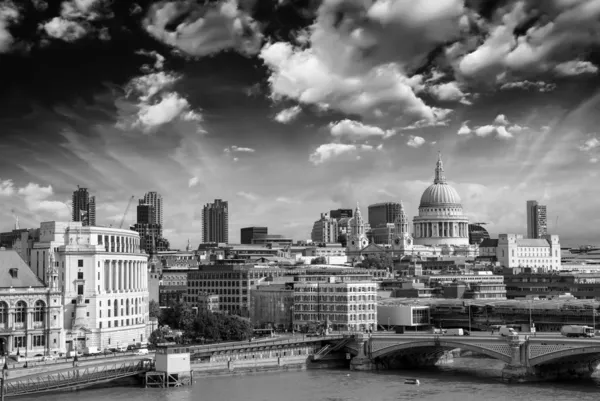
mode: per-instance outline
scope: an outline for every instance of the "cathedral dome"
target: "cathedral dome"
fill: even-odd
[[[461,201],[460,197],[455,189],[449,185],[444,183],[434,183],[425,190],[421,198],[419,207],[430,207],[441,206],[460,205]]]

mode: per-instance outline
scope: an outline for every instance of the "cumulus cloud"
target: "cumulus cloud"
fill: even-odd
[[[236,195],[249,201],[255,201],[259,198],[258,197],[256,194],[248,192],[241,191],[236,193]]]
[[[176,48],[192,56],[205,56],[229,49],[234,49],[243,54],[253,55],[258,52],[262,43],[262,35],[256,22],[250,17],[248,13],[240,9],[237,0],[227,0],[216,3],[207,3],[203,4],[190,0],[183,1],[159,2],[151,6],[143,22],[144,27],[149,34],[166,44]]]
[[[247,147],[239,147],[234,145],[232,146],[224,149],[225,154],[226,153],[236,152],[247,153],[254,153],[255,151],[255,149]]]
[[[188,180],[188,188],[191,188],[199,184],[199,178],[197,177],[193,177]]]
[[[329,143],[321,145],[310,155],[309,159],[314,165],[318,165],[323,163],[333,158],[346,154],[355,153],[361,151],[372,151],[373,147],[369,145],[346,144],[334,143]],[[381,148],[378,148],[379,151]]]
[[[513,138],[514,134],[520,133],[522,131],[526,128],[517,124],[511,124],[504,114],[499,114],[494,120],[492,124],[479,126],[472,129],[468,126],[468,121],[463,122],[457,133],[459,135],[464,136],[472,134],[481,137],[487,137],[496,134],[496,137],[500,139],[508,139]]]
[[[556,89],[556,85],[552,83],[547,83],[543,81],[531,81],[525,80],[523,81],[519,81],[509,82],[503,83],[500,87],[501,90],[513,90],[517,89],[524,90],[535,90],[541,92],[548,92],[552,91]]]
[[[298,106],[295,106],[288,108],[280,111],[280,112],[276,114],[275,119],[278,123],[279,122],[283,124],[286,124],[292,121],[297,118],[301,111],[301,108]]]
[[[48,213],[57,215],[61,217],[68,216],[69,213],[64,202],[49,200],[54,194],[51,184],[46,187],[41,186],[35,183],[30,183],[23,187],[19,188],[16,193],[22,197],[26,207],[30,212],[37,213]]]
[[[439,84],[430,86],[428,89],[431,94],[439,101],[457,101],[464,104],[469,105],[473,104],[467,99],[467,95],[462,91],[456,81]]]
[[[0,4],[0,53],[3,53],[9,51],[14,41],[14,39],[8,29],[10,25],[18,21],[20,17],[20,13],[16,7],[12,2],[8,1]]]
[[[418,148],[422,146],[426,142],[425,139],[419,136],[411,136],[407,143],[408,146],[414,148]]]
[[[14,184],[12,180],[8,179],[9,180],[0,180],[0,196],[9,196],[14,194],[15,192]]]
[[[593,74],[598,72],[598,67],[588,61],[575,60],[562,63],[557,65],[554,69],[559,76],[575,76],[585,74]]]
[[[580,146],[579,147],[580,150],[584,152],[588,152],[600,147],[600,140],[597,139],[599,138],[594,137],[589,139],[588,139]]]
[[[392,137],[397,133],[393,130],[384,130],[378,127],[364,124],[363,123],[347,119],[329,124],[330,132],[333,137],[340,138],[345,138],[351,140],[361,140],[375,137],[376,138],[386,139]]]
[[[54,17],[42,26],[47,35],[53,38],[62,40],[68,42],[73,42],[82,38],[88,34],[88,30],[84,26],[77,22],[60,17]]]
[[[108,2],[107,0],[69,0],[71,1],[66,1],[61,4],[61,15],[63,18],[75,20],[77,19],[98,20],[111,17],[112,13],[109,11]]]
[[[417,94],[423,87],[422,76],[413,74],[414,69],[422,64],[429,52],[459,34],[458,22],[463,11],[463,2],[458,0],[413,2],[408,0],[364,2],[345,0],[325,0],[319,9],[316,21],[310,29],[309,47],[280,42],[265,44],[259,56],[271,72],[269,82],[273,98],[290,98],[305,104],[313,104],[354,115],[377,118],[387,115],[400,117],[409,124],[415,121],[427,121],[432,124],[438,116]]]

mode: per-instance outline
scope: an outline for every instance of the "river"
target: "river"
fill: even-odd
[[[346,370],[314,370],[287,372],[261,373],[244,375],[197,378],[194,386],[171,389],[147,389],[128,387],[111,387],[103,389],[90,389],[77,392],[39,396],[18,398],[19,401],[28,401],[48,399],[59,399],[63,401],[152,401],[387,401],[409,400],[430,401],[522,401],[558,400],[597,401],[600,397],[600,375],[596,373],[591,381],[572,381],[564,383],[502,384],[500,373],[503,363],[491,359],[473,358],[456,358],[452,365],[425,370],[412,371],[350,372]],[[420,386],[404,384],[405,378],[419,378]]]

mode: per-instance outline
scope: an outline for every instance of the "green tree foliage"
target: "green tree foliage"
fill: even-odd
[[[311,265],[323,264],[327,264],[327,258],[323,256],[321,256],[319,257],[313,258],[310,263],[311,263]]]
[[[156,318],[159,320],[159,324],[160,324],[161,318],[161,312],[162,312],[159,305],[155,300],[151,300],[149,303],[149,316],[152,318]]]
[[[356,267],[361,267],[369,269],[393,269],[393,259],[390,255],[386,254],[380,254],[378,255],[369,255],[363,259],[363,261]]]

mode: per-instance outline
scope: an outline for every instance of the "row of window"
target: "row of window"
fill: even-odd
[[[14,337],[13,338],[13,346],[15,349],[22,348],[26,348],[27,346],[27,337],[25,336],[16,336]],[[32,346],[35,347],[42,347],[46,345],[46,336],[44,335],[33,335],[32,338]]]
[[[298,313],[294,315],[294,320],[301,321],[319,321],[328,320],[332,322],[342,322],[359,321],[376,320],[376,313],[356,314],[306,314]]]
[[[334,311],[343,312],[352,311],[371,310],[375,310],[376,308],[375,304],[369,304],[347,305],[335,305],[301,304],[295,304],[295,310],[300,311],[319,311],[317,310],[326,311]]]
[[[23,301],[18,301],[14,309],[13,313],[14,317],[14,323],[27,323],[27,313],[28,309],[27,304]],[[33,310],[33,322],[43,322],[45,318],[46,310],[46,305],[44,301],[39,300],[35,302]],[[8,323],[8,318],[9,308],[7,302],[0,301],[0,323]]]
[[[376,286],[358,287],[349,287],[339,286],[333,287],[323,286],[319,286],[312,284],[314,285],[303,286],[297,285],[294,289],[295,292],[317,292],[321,293],[330,292],[337,292],[341,293],[350,292],[376,292]]]
[[[354,296],[356,295],[348,296],[332,296],[300,295],[294,295],[294,302],[341,302],[346,303],[350,302],[371,301],[376,301],[376,295],[364,295]]]

